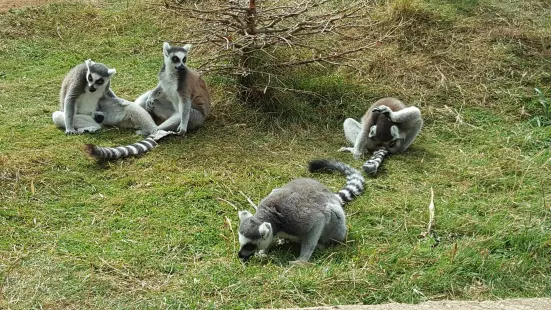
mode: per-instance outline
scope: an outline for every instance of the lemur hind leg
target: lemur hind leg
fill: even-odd
[[[170,117],[158,126],[159,131],[160,130],[171,131],[176,131],[180,124],[180,115],[176,113]]]
[[[124,111],[125,116],[125,120],[128,120],[134,127],[138,127],[142,135],[149,136],[157,131],[157,126],[154,121],[150,114],[144,109],[140,106],[134,103],[129,103],[131,104],[126,105]]]
[[[350,144],[354,145],[359,134],[361,130],[361,124],[353,118],[349,118],[344,121],[343,126],[346,139]]]
[[[91,133],[97,131],[101,129],[101,125],[96,122],[92,116],[80,114],[76,114],[74,117],[73,122],[75,130],[79,133],[84,133],[88,132]],[[64,129],[66,128],[65,123],[65,113],[61,111],[55,111],[52,116],[52,118],[57,127]]]
[[[306,237],[306,238],[302,240],[301,244],[301,248],[300,255],[297,261],[308,261],[316,248],[321,235],[324,228],[323,225],[315,225]],[[321,218],[317,220],[322,222],[326,219]]]
[[[192,130],[197,129],[203,125],[206,119],[201,112],[193,108],[190,110],[190,115],[187,127],[187,130]],[[175,131],[181,123],[179,114],[175,114],[158,126],[159,129],[167,131]]]
[[[187,128],[189,130],[193,130],[197,129],[203,125],[206,119],[206,118],[200,111],[195,109],[192,107],[190,112],[190,116]]]
[[[355,145],[356,141],[357,138],[361,130],[361,124],[353,118],[349,118],[344,121],[343,126],[344,131],[346,140],[352,145]],[[352,152],[354,151],[354,147],[343,147],[339,149],[339,151],[344,152]]]
[[[337,203],[329,203],[327,206],[331,213],[331,219],[330,224],[326,225],[323,232],[318,245],[322,244],[339,243],[345,241],[347,232],[346,220],[346,216],[343,209],[341,205]]]
[[[53,120],[55,125],[60,128],[64,129],[66,128],[64,119],[64,115],[65,113],[60,111],[56,111],[52,114],[52,118]]]

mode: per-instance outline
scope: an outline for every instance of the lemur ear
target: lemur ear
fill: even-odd
[[[271,224],[267,222],[263,222],[259,227],[259,232],[261,236],[262,239],[265,239],[269,237],[271,233],[272,229]]]
[[[373,125],[370,129],[368,136],[369,137],[374,137],[376,135],[376,131],[377,127],[376,125]]]
[[[85,62],[86,65],[89,70],[90,68],[90,66],[96,63],[94,62],[90,59],[87,59]]]
[[[168,56],[168,51],[171,47],[169,43],[168,42],[164,42],[163,45],[163,51],[165,56]]]
[[[187,53],[189,53],[189,49],[190,50],[192,46],[191,44],[187,44],[182,47],[186,52]]]
[[[240,221],[242,222],[247,219],[253,216],[249,211],[239,211],[238,214]]]
[[[110,77],[111,76],[115,74],[116,73],[116,69],[114,68],[112,69],[108,69],[108,73]]]

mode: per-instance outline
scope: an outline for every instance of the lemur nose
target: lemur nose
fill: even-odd
[[[240,252],[238,252],[238,256],[240,260],[241,259],[243,262],[247,262],[249,259],[251,255],[247,256],[243,254]]]

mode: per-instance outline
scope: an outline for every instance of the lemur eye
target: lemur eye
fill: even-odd
[[[186,63],[187,59],[187,57],[184,57],[182,60],[183,63]]]
[[[99,85],[103,84],[104,82],[104,80],[100,78],[101,79],[99,79],[95,82]]]
[[[91,74],[89,74],[88,77],[88,81],[91,82],[93,81],[93,78]]]
[[[389,143],[389,147],[391,147],[395,146],[396,142],[396,140],[394,140]]]
[[[176,56],[174,56],[171,58],[174,63],[176,63],[180,61],[180,59]]]

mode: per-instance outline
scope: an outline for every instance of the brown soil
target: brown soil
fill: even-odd
[[[12,8],[17,8],[31,6],[35,6],[49,2],[52,2],[56,0],[0,0],[0,13],[6,12],[7,11]]]

